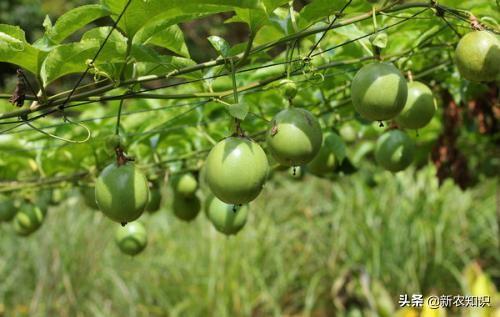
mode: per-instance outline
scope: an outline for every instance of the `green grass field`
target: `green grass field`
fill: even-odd
[[[362,308],[368,316],[393,316],[399,294],[448,294],[463,293],[461,276],[463,268],[472,260],[479,260],[484,269],[493,277],[500,277],[499,231],[496,198],[497,184],[486,180],[473,190],[462,191],[449,182],[438,188],[433,168],[429,167],[416,173],[412,169],[395,175],[385,173],[376,175],[377,187],[369,187],[361,174],[339,178],[332,182],[308,176],[301,180],[292,180],[283,172],[266,185],[264,192],[251,206],[251,215],[245,228],[235,237],[227,238],[214,230],[203,214],[190,224],[175,219],[169,211],[168,192],[162,211],[142,218],[149,232],[149,244],[145,252],[136,257],[123,256],[113,242],[113,232],[117,225],[85,207],[76,193],[72,193],[63,203],[50,209],[48,217],[40,230],[28,238],[17,237],[9,224],[0,224],[0,316],[324,316],[346,316],[353,307]]]

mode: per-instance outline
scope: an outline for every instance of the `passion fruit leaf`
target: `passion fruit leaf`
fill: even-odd
[[[40,65],[40,58],[45,54],[27,42],[24,31],[20,27],[3,24],[0,24],[0,62],[4,62],[14,64],[26,69],[32,73],[37,75]]]
[[[151,21],[161,16],[161,19],[169,18],[175,21],[173,24],[192,19],[196,16],[200,16],[209,14],[229,11],[233,11],[235,7],[250,8],[258,8],[260,4],[260,0],[192,0],[188,1],[178,0],[174,0],[166,2],[162,0],[150,0],[148,1],[132,1],[119,23],[119,27],[130,37],[134,36],[144,24],[144,21]],[[127,3],[127,0],[101,0],[101,2],[113,12],[113,19],[116,19]]]
[[[385,48],[387,45],[388,40],[388,36],[386,32],[380,32],[371,36],[369,39],[372,45],[381,49]]]
[[[93,4],[89,5],[84,5],[71,10],[65,13],[57,19],[56,23],[52,27],[47,30],[45,35],[47,36],[51,43],[58,44],[77,31],[93,21],[109,15],[110,11],[107,8],[100,4]]]
[[[173,25],[166,19],[163,23],[147,24],[136,33],[133,39],[133,44],[154,45],[165,48],[181,56],[189,58],[189,52],[185,43],[184,34],[178,25]]]
[[[248,104],[244,103],[239,103],[235,104],[225,105],[226,108],[231,116],[240,120],[244,120],[249,112],[249,108]]]
[[[101,41],[95,38],[84,39],[80,42],[61,45],[57,47],[48,54],[42,65],[41,74],[45,87],[56,79],[65,75],[83,72],[87,67],[87,63],[92,60],[101,45]],[[110,38],[110,42],[107,43],[95,63],[97,65],[102,61],[108,63],[118,63],[123,62],[125,57],[123,49],[126,48],[126,44],[125,38],[115,31],[115,36]],[[103,28],[92,35],[104,34]],[[106,74],[113,79],[113,74]]]
[[[230,46],[228,42],[224,39],[218,36],[211,36],[207,38],[208,40],[218,53],[224,58],[225,58],[229,56]]]

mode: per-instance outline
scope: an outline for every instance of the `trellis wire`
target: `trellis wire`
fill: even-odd
[[[407,18],[406,19],[406,20],[396,23],[384,28],[377,31],[378,32],[382,31],[394,26],[399,25],[399,24],[408,20],[412,18],[411,17]],[[326,52],[337,48],[341,47],[338,45],[323,51],[312,55],[313,57],[322,54]],[[345,45],[346,45],[360,39],[365,38],[373,34],[373,31],[372,34],[368,34],[355,40],[351,40],[343,43],[342,44],[341,46]],[[429,9],[427,8],[411,16],[415,17],[421,13],[422,13]],[[67,106],[66,104],[63,104],[63,108],[69,108],[70,106],[74,106],[76,105],[71,105]],[[197,81],[201,81],[209,79],[207,78],[202,78],[200,79],[195,80]],[[263,65],[262,68],[268,67],[275,66],[277,65],[273,65],[269,66],[267,65]],[[190,82],[181,82],[183,83],[178,83],[178,85],[182,85]],[[319,42],[315,45],[314,49],[312,49],[310,53],[312,53]],[[322,37],[320,40],[325,36],[326,30]],[[288,62],[282,62],[279,64],[285,64]],[[68,101],[71,97],[71,92],[68,99],[67,97]],[[88,103],[93,103],[97,101],[91,101]],[[48,114],[46,113],[45,113],[41,116],[45,116]],[[156,87],[152,89],[162,89],[160,88],[156,88]],[[254,68],[254,69],[258,69],[261,67],[256,67],[258,68]],[[296,60],[292,62],[296,62],[299,60]],[[172,88],[173,85],[168,86]],[[150,112],[153,109],[149,109]],[[446,21],[448,25],[448,21],[444,20]],[[224,75],[219,75],[222,76],[226,76]],[[71,91],[74,92],[74,89]],[[248,71],[250,70],[246,70],[244,71]],[[80,104],[84,104],[86,103],[82,103]],[[87,71],[88,73],[88,68]]]
[[[435,4],[431,7],[434,7],[445,10],[451,14],[452,14],[457,17],[463,18],[452,10],[442,6]],[[191,67],[192,69],[191,71],[197,70],[201,68],[197,67]],[[279,41],[288,41],[291,39],[287,39],[285,38],[281,40]],[[277,43],[269,43],[268,47],[270,44],[271,46],[271,47],[275,45]],[[184,71],[183,74],[188,72],[190,71]],[[265,49],[267,46],[262,47]],[[219,64],[215,64],[214,62],[214,66]],[[454,10],[457,11],[459,10]],[[261,47],[260,49],[262,49]],[[253,51],[252,53],[254,53]]]
[[[370,36],[377,33],[388,29],[408,21],[424,12],[430,8],[426,8],[409,17],[380,29],[370,33],[364,35],[354,39],[352,39],[335,46],[314,54],[311,56],[314,57],[320,55],[332,50],[357,41]],[[121,97],[128,96],[138,95],[143,92],[148,91],[152,91],[158,89],[167,88],[202,81],[219,77],[225,76],[228,74],[218,74],[220,75],[215,75],[208,78],[202,78],[185,82],[171,84],[169,85],[152,88],[148,88],[144,89],[139,92],[133,92],[129,94],[121,95]],[[275,63],[271,65],[263,65],[249,69],[245,69],[239,72],[246,72],[268,67],[285,64],[288,62],[286,61],[283,62]],[[110,96],[110,97],[95,101],[90,101],[73,105],[66,106],[65,108],[68,108],[95,102],[109,100],[114,100],[111,98],[119,98],[114,96]],[[52,109],[50,111],[29,119],[29,121],[33,121],[39,118],[58,111],[57,109]],[[0,132],[0,134],[13,130],[22,125],[22,124],[11,128]],[[300,61],[300,59],[296,59],[289,62],[294,63]]]

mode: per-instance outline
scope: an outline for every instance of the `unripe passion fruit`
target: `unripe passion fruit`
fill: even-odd
[[[207,216],[210,221],[217,231],[227,235],[232,235],[238,233],[243,228],[246,223],[248,214],[248,205],[238,206],[227,204],[212,195],[208,199],[205,207]]]
[[[339,131],[340,135],[345,142],[348,143],[352,143],[356,141],[358,136],[358,132],[352,124],[346,123],[341,126]]]
[[[432,90],[424,84],[416,81],[408,83],[408,97],[403,111],[395,118],[400,127],[408,129],[419,129],[427,125],[435,114],[436,109],[436,105]]]
[[[269,167],[267,158],[261,147],[255,142],[243,137],[230,137],[223,140],[213,147],[208,156],[206,162],[206,179],[212,193],[218,198],[224,202],[230,204],[244,204],[249,202],[256,198],[261,191],[266,179]]]
[[[130,255],[136,255],[145,249],[147,245],[147,232],[142,223],[136,221],[128,224],[122,228],[122,226],[118,227],[115,233],[115,241],[120,250],[124,253]]]
[[[80,187],[80,193],[86,206],[97,211],[99,208],[96,202],[95,191],[95,187],[93,186],[84,186]]]
[[[458,69],[461,75],[465,78],[471,81],[481,82],[484,81],[493,81],[499,78],[500,70],[500,41],[497,36],[487,31],[475,31],[469,33],[462,37],[457,46],[455,52],[455,58]]]
[[[172,208],[175,216],[180,219],[184,221],[190,221],[196,218],[201,208],[201,204],[199,198],[196,196],[191,196],[175,195],[174,198]]]
[[[192,196],[195,194],[198,187],[198,183],[195,177],[190,173],[186,173],[181,175],[174,178],[172,182],[174,192],[181,195],[188,196]]]
[[[273,156],[281,165],[288,166],[296,166],[305,164],[312,160],[319,150],[321,146],[322,138],[322,132],[318,121],[310,112],[304,109],[296,108],[292,108],[283,110],[277,114],[271,122],[267,134],[267,143],[270,151]]]
[[[415,152],[415,145],[412,139],[405,133],[399,130],[392,130],[385,133],[378,139],[375,152],[376,162],[387,170],[394,172],[400,171],[408,167],[412,163]]]
[[[288,99],[292,99],[296,96],[297,92],[297,86],[295,82],[291,80],[287,79],[283,79],[285,80],[281,80],[279,84],[281,89],[282,89],[284,96]]]
[[[16,207],[11,199],[3,195],[0,195],[0,222],[4,221],[7,222],[12,220],[16,214]]]
[[[388,120],[394,117],[400,113],[404,106],[407,98],[407,83],[404,77],[401,73],[393,64],[377,62],[365,66],[358,71],[353,80],[351,86],[351,97],[354,108],[365,119],[376,121]]]
[[[319,152],[314,158],[307,166],[307,170],[312,174],[320,177],[333,172],[336,166],[337,162],[335,155],[335,148],[339,147],[338,143],[342,141],[338,135],[332,132],[327,132],[323,139],[323,143]]]
[[[146,207],[146,211],[153,213],[159,210],[160,209],[161,201],[161,189],[159,184],[152,184],[150,187],[149,194],[149,198],[148,203]]]
[[[135,220],[142,214],[148,202],[149,196],[148,184],[146,178],[133,164],[129,163],[119,166],[115,163],[107,166],[101,173],[96,182],[95,188],[96,202],[102,212],[111,219],[122,224]]]
[[[21,208],[17,213],[14,220],[14,228],[16,233],[21,236],[27,236],[31,234],[37,230],[42,224],[44,219],[45,214],[40,207],[34,205],[28,204],[24,204]]]
[[[49,188],[45,188],[43,189],[42,189],[36,193],[36,197],[34,201],[35,205],[39,206],[45,213],[53,200],[53,190]]]

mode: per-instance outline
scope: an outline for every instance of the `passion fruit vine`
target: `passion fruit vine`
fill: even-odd
[[[415,145],[413,140],[405,133],[399,130],[391,130],[391,131],[384,133],[378,140],[376,145],[375,156],[377,163],[387,170],[394,172],[400,171],[408,167],[413,161],[415,153]]]
[[[124,227],[118,227],[115,233],[115,241],[120,250],[124,253],[130,255],[137,255],[145,249],[147,245],[147,233],[145,227],[140,222],[136,221],[131,223]]]
[[[267,157],[259,144],[245,137],[230,137],[221,141],[213,147],[207,157],[205,174],[207,183],[212,193],[219,199],[228,204],[238,205],[248,203],[257,197],[262,189],[266,179],[269,167]]]
[[[291,108],[283,110],[276,115],[271,122],[267,134],[267,144],[270,152],[273,156],[281,165],[288,166],[297,166],[305,164],[311,161],[316,155],[320,149],[322,141],[322,132],[318,120],[309,111],[299,108]]]
[[[497,36],[487,31],[475,31],[467,34],[459,41],[455,51],[455,56],[456,64],[461,75],[466,79],[477,82],[485,82],[492,81],[499,79],[500,71],[500,40]]]
[[[408,90],[406,80],[400,71],[394,65],[387,63],[377,62],[365,66],[358,71],[353,80],[351,86],[351,100],[356,111],[365,119],[375,121],[380,121],[392,119],[400,113],[404,107],[407,97]]]

